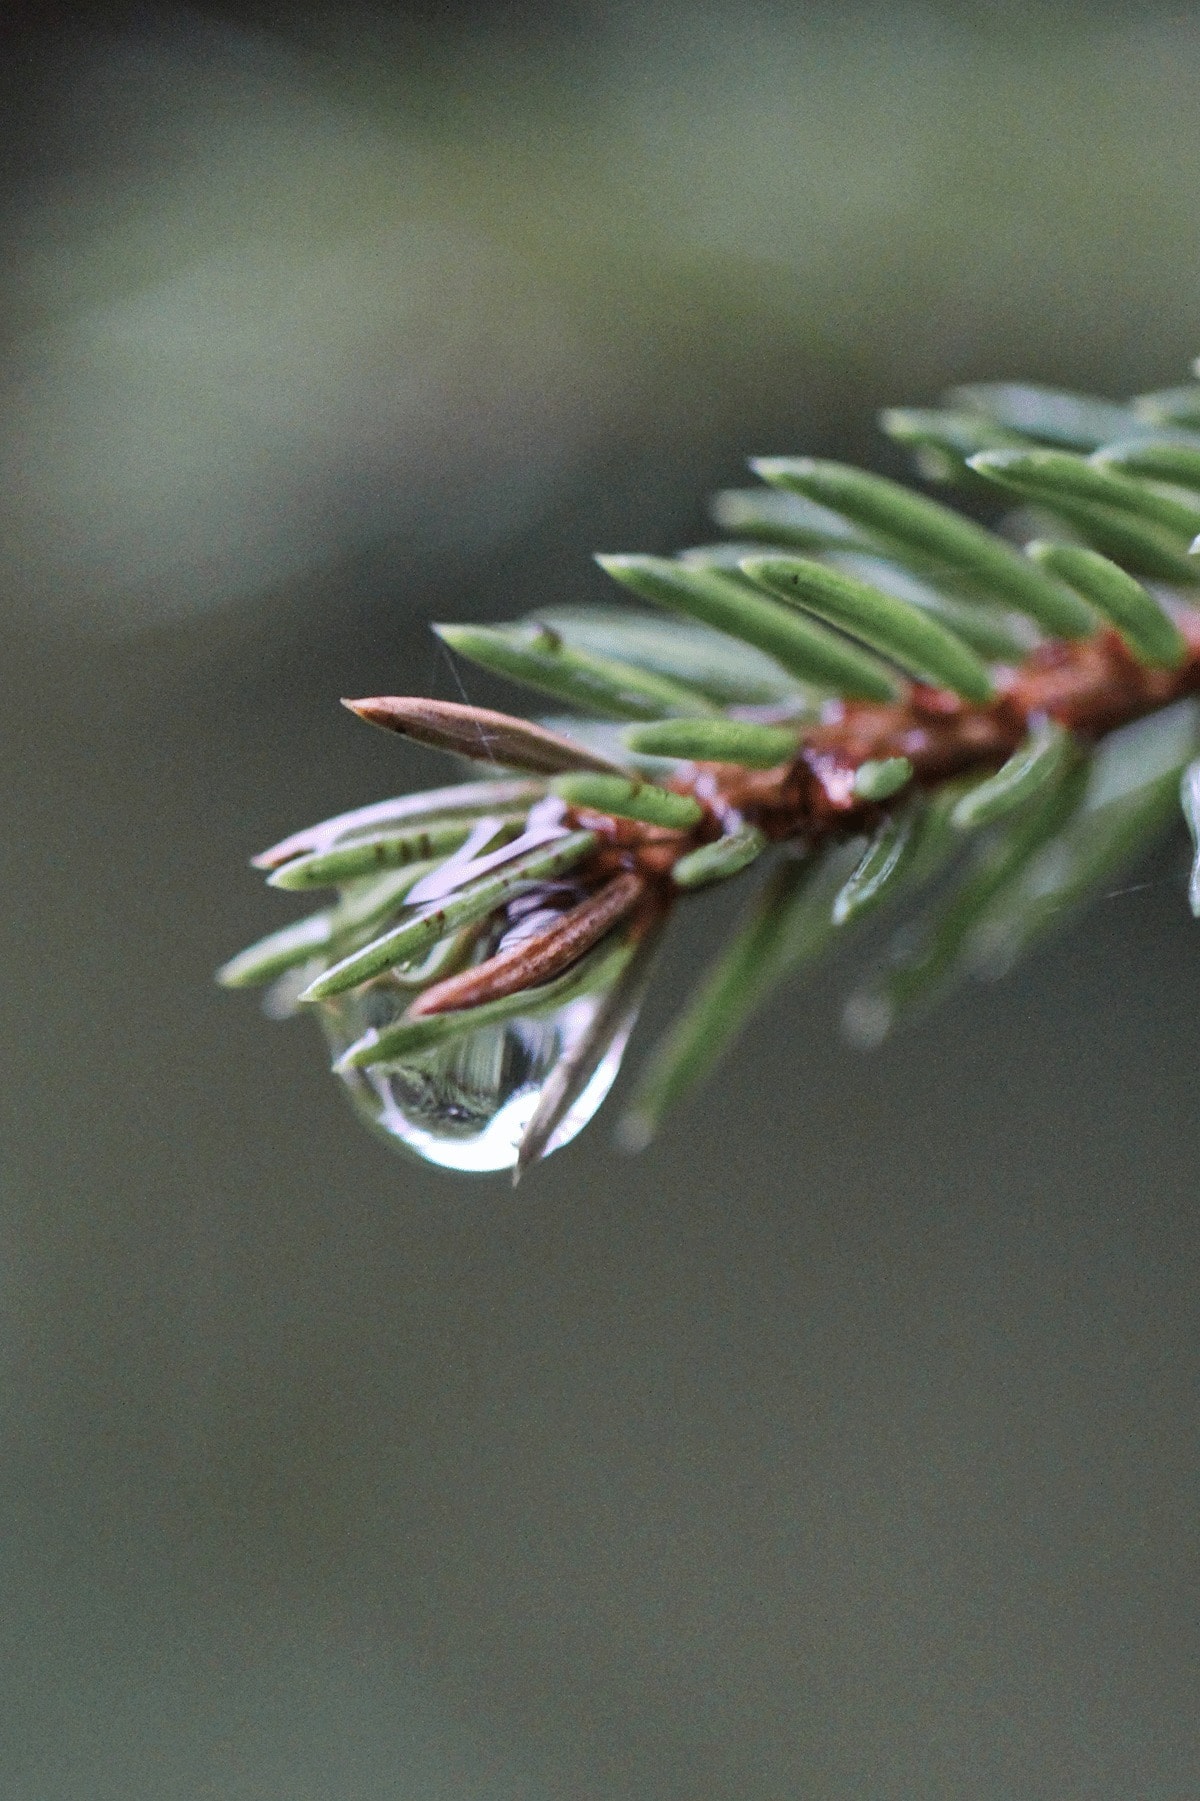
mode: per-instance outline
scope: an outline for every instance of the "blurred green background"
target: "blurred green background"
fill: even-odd
[[[16,1801],[710,1801],[1182,1799],[1198,1792],[1196,1022],[1200,943],[1184,902],[1180,838],[1000,987],[967,992],[869,1058],[841,1048],[832,978],[778,1002],[718,1079],[640,1160],[613,1151],[606,1117],[518,1192],[409,1165],[364,1136],[327,1074],[317,1039],[211,987],[212,967],[284,916],[243,860],[289,827],[441,774],[441,766],[360,729],[335,703],[347,691],[460,692],[424,623],[606,596],[591,549],[668,549],[708,534],[702,497],[756,453],[818,451],[900,468],[871,418],[961,380],[1019,375],[1119,394],[1180,380],[1200,343],[1200,21],[1171,6],[814,6],[310,7],[269,4],[8,11],[0,81],[0,521],[6,805],[2,1543],[0,1792]],[[721,896],[678,930],[641,1045],[730,909]]]

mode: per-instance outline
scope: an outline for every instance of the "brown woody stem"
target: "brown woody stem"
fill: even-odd
[[[767,771],[724,764],[700,764],[686,788],[707,805],[708,817],[691,833],[634,840],[633,831],[611,821],[598,857],[636,865],[655,877],[664,874],[678,857],[716,835],[718,820],[728,821],[731,810],[775,840],[801,838],[811,843],[851,832],[879,816],[879,804],[862,799],[855,791],[855,775],[862,763],[906,756],[920,785],[933,786],[953,776],[995,770],[1021,745],[1036,718],[1048,717],[1085,739],[1094,739],[1200,689],[1200,611],[1191,610],[1178,621],[1188,643],[1188,655],[1177,669],[1152,668],[1136,660],[1114,629],[1081,641],[1053,641],[1039,648],[1018,668],[997,674],[997,697],[985,704],[971,703],[948,691],[915,683],[902,701],[881,704],[856,701],[836,702],[821,723],[804,732],[796,758]]]

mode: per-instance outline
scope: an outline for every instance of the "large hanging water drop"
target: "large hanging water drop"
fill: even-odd
[[[424,1161],[457,1171],[492,1172],[515,1167],[521,1141],[552,1075],[587,1039],[605,1002],[607,990],[594,990],[565,1002],[556,1010],[469,1030],[443,1044],[396,1062],[346,1070],[342,1075],[357,1111],[375,1130]],[[340,1053],[370,1028],[394,1024],[412,999],[412,990],[387,977],[320,1003],[320,1018],[335,1055]],[[614,1082],[634,1019],[624,1018],[587,1083],[559,1123],[547,1145],[547,1154],[567,1144],[592,1118]]]

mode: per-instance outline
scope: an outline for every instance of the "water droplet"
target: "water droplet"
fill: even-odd
[[[554,1069],[583,1040],[605,999],[604,992],[592,992],[565,1003],[557,1011],[482,1027],[397,1063],[346,1071],[343,1077],[357,1110],[375,1130],[427,1162],[457,1171],[492,1172],[514,1168],[521,1140]],[[396,1021],[412,999],[412,992],[386,977],[320,1004],[320,1018],[336,1055],[372,1026],[381,1027]],[[632,1022],[627,1019],[583,1091],[551,1137],[548,1152],[563,1147],[592,1119],[615,1079]]]
[[[339,1072],[359,1114],[378,1132],[427,1162],[458,1171],[493,1172],[515,1167],[519,1146],[554,1070],[584,1042],[611,989],[611,983],[565,1001],[557,1009],[476,1028],[398,1062]],[[318,1004],[318,1015],[336,1057],[371,1028],[381,1029],[396,1023],[412,1001],[414,992],[410,971],[388,973]],[[545,929],[581,898],[585,890],[570,879],[543,883],[510,901],[473,940],[472,960],[478,961]],[[635,1009],[622,1019],[596,1070],[551,1136],[546,1155],[568,1143],[595,1114],[616,1078]]]

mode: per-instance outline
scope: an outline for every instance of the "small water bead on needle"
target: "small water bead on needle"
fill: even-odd
[[[538,1115],[548,1088],[565,1065],[581,1062],[592,1049],[591,1072],[562,1114],[539,1153],[544,1156],[568,1143],[594,1115],[616,1078],[637,1007],[612,1012],[611,1003],[634,947],[619,933],[572,969],[540,988],[458,1015],[441,1015],[411,1028],[419,1046],[360,1066],[346,1057],[373,1034],[381,1037],[402,1026],[414,994],[399,970],[318,1003],[319,1018],[355,1107],[377,1132],[427,1163],[458,1171],[486,1173],[516,1168],[528,1127]],[[576,884],[555,883],[516,900],[475,944],[476,958],[506,950],[546,929],[581,897]],[[597,1025],[606,1029],[606,1041],[592,1045]],[[422,1024],[431,1042],[419,1045]]]
[[[595,993],[567,1003],[555,1013],[476,1028],[401,1063],[340,1072],[358,1112],[380,1133],[428,1163],[456,1171],[486,1173],[516,1168],[523,1139],[552,1076],[586,1039],[605,997]],[[616,1079],[632,1020],[610,1045],[593,1075],[546,1145],[547,1154],[567,1144],[595,1114]],[[334,1051],[344,1049],[368,1022],[361,991],[322,1004],[322,1022]]]

